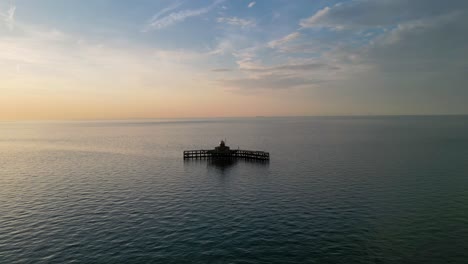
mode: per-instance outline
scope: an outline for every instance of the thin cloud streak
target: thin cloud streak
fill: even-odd
[[[251,19],[244,19],[236,17],[221,17],[217,19],[217,22],[221,23],[225,23],[230,25],[237,26],[244,28],[251,27],[255,26],[255,21]]]
[[[177,4],[168,7],[157,13],[149,22],[143,31],[159,30],[185,20],[191,17],[196,17],[204,14],[209,12],[220,3],[224,2],[224,0],[216,0],[209,6],[197,9],[192,9],[184,10],[176,12],[173,12],[168,15],[161,17],[163,15],[177,8],[181,4]]]
[[[298,32],[294,32],[280,39],[271,41],[268,44],[269,47],[274,48],[278,47],[283,45],[300,37],[302,35]]]
[[[314,80],[291,75],[275,74],[271,74],[273,75],[264,76],[257,78],[250,78],[228,79],[218,80],[222,86],[232,89],[258,89],[281,90],[290,89],[303,87],[307,87],[318,84],[323,82],[323,80]]]
[[[182,3],[180,2],[176,2],[178,3],[174,3],[174,4],[163,9],[154,15],[151,19],[151,21],[155,21],[163,15],[171,11],[176,9],[181,6]]]
[[[303,28],[328,28],[341,30],[344,29],[363,29],[367,28],[392,26],[400,23],[404,21],[414,21],[442,15],[457,10],[465,10],[468,6],[468,2],[464,0],[441,1],[437,0],[414,0],[410,1],[404,0],[383,0],[379,1],[355,0],[329,6],[317,11],[311,16],[301,20],[299,24]]]
[[[336,66],[329,65],[324,63],[309,63],[307,64],[297,64],[281,65],[272,67],[258,68],[254,68],[246,69],[246,71],[257,72],[261,72],[280,71],[307,71],[323,69],[326,70],[339,70],[340,68]]]
[[[218,69],[213,69],[210,71],[215,72],[228,72],[232,71],[232,69],[222,68],[216,68]]]
[[[9,8],[6,13],[0,13],[0,16],[3,20],[7,28],[11,31],[14,29],[14,19],[16,8],[16,6],[12,5]]]

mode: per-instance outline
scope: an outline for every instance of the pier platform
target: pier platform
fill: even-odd
[[[244,159],[265,160],[269,160],[270,156],[268,152],[263,151],[243,150],[239,149],[235,150],[231,150],[228,146],[225,145],[224,141],[221,141],[221,145],[211,150],[187,150],[183,152],[184,159],[193,159],[216,158],[240,158]]]

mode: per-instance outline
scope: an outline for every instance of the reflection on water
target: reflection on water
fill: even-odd
[[[224,158],[220,159],[211,159],[207,160],[207,165],[210,169],[210,167],[214,168],[218,170],[223,174],[227,171],[231,169],[232,167],[237,166],[239,161],[236,159],[228,158],[222,159]]]
[[[193,166],[206,165],[208,169],[216,169],[222,176],[234,168],[238,166],[246,165],[262,167],[269,167],[269,160],[240,159],[236,158],[217,158],[215,159],[190,159],[184,160],[184,166]]]

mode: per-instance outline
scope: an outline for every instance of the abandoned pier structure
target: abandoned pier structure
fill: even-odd
[[[192,159],[215,158],[238,158],[260,160],[269,160],[269,153],[263,151],[241,150],[239,149],[235,150],[231,150],[230,147],[226,146],[224,141],[221,141],[220,145],[211,150],[187,150],[183,152],[184,159]]]

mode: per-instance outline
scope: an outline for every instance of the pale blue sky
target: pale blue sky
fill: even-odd
[[[20,103],[23,94],[29,103],[37,103],[37,108],[44,107],[37,101],[53,98],[58,106],[48,111],[59,111],[61,105],[68,105],[73,94],[93,105],[107,105],[106,110],[116,108],[119,104],[132,110],[139,97],[147,99],[146,108],[133,111],[135,117],[167,117],[212,116],[208,109],[199,112],[191,109],[203,101],[206,106],[215,98],[231,109],[217,114],[222,116],[243,115],[422,114],[468,114],[468,62],[468,1],[456,0],[404,0],[288,1],[284,0],[234,1],[223,0],[201,1],[104,0],[88,1],[64,0],[13,0],[0,2],[0,65],[2,81],[0,87],[11,102]],[[110,110],[99,117],[120,117]],[[179,99],[188,107],[181,110],[176,106]],[[12,113],[18,110],[12,106],[5,111]],[[130,94],[136,94],[133,102],[128,101]],[[159,105],[152,110],[151,99]],[[67,108],[77,118],[80,114]],[[30,98],[30,94],[37,94],[38,98]],[[95,100],[100,96],[107,99]]]

